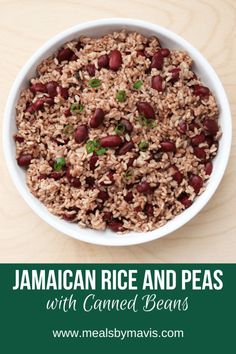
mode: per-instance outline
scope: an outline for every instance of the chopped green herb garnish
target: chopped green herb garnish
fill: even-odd
[[[74,128],[73,125],[69,125],[71,124],[67,125],[66,125],[63,130],[63,132],[65,135],[69,135],[73,133],[74,132]]]
[[[152,119],[147,119],[144,115],[140,115],[138,118],[139,123],[143,126],[147,126],[151,128],[154,128],[157,124],[156,120]]]
[[[125,131],[125,127],[122,123],[118,123],[115,129],[116,134],[119,135],[123,134]]]
[[[65,163],[65,158],[63,157],[59,157],[58,159],[57,157],[54,163],[54,167],[53,165],[55,171],[59,172],[60,170],[61,172],[62,167],[65,166],[66,162]]]
[[[94,140],[89,140],[86,144],[86,149],[88,153],[92,153],[94,152],[99,156],[104,154],[107,150],[106,148],[101,147],[98,141]]]
[[[140,80],[138,80],[133,84],[133,88],[136,89],[140,89],[143,84],[144,83]]]
[[[117,90],[116,98],[118,102],[124,102],[126,99],[126,92],[123,90],[119,90],[118,92]]]
[[[84,107],[81,103],[77,102],[76,102],[72,104],[71,103],[70,112],[73,114],[77,114],[82,112],[84,108]]]
[[[101,80],[94,78],[92,79],[90,79],[88,83],[90,87],[95,88],[97,88],[101,86]]]
[[[149,147],[149,143],[146,141],[141,141],[138,145],[140,151],[144,152],[147,151],[148,147]]]
[[[157,121],[155,120],[153,120],[151,127],[151,128],[155,128],[157,125]]]
[[[88,153],[96,152],[94,151],[97,149],[99,149],[100,145],[96,140],[89,140],[86,144],[86,148]]]
[[[133,169],[129,167],[124,174],[124,178],[128,179],[132,178],[133,174]]]
[[[95,150],[95,153],[99,156],[105,154],[107,150],[108,149],[102,147],[97,150]]]

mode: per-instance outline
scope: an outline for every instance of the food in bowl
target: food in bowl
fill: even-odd
[[[17,132],[14,137],[16,142],[16,157],[19,166],[26,168],[27,184],[32,194],[44,204],[50,212],[68,221],[77,223],[81,226],[101,230],[107,227],[116,232],[149,231],[158,228],[190,206],[196,197],[204,191],[205,183],[213,170],[212,160],[216,154],[221,133],[218,124],[219,110],[215,99],[209,88],[205,86],[192,70],[192,61],[188,54],[177,49],[171,50],[164,48],[156,37],[147,37],[135,32],[119,31],[97,38],[82,37],[67,43],[54,54],[42,62],[37,69],[37,76],[31,79],[28,87],[22,91],[16,107],[16,116]]]

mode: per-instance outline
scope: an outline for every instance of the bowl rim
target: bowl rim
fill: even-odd
[[[184,225],[200,212],[212,197],[219,185],[222,179],[229,159],[232,137],[232,121],[229,103],[225,92],[220,80],[215,71],[203,55],[188,42],[180,36],[166,28],[147,21],[128,18],[121,18],[108,18],[89,21],[78,24],[63,31],[57,34],[44,43],[26,62],[17,75],[13,83],[8,96],[5,108],[2,134],[3,150],[7,167],[12,180],[18,191],[25,201],[36,214],[48,224],[58,231],[81,241],[99,245],[112,246],[127,246],[139,244],[151,241],[167,235],[175,231]],[[79,228],[77,232],[67,227],[67,223],[49,212],[42,204],[39,207],[34,200],[36,199],[18,179],[16,172],[16,166],[10,153],[11,142],[9,138],[10,123],[12,118],[11,113],[16,95],[18,97],[20,87],[30,69],[49,51],[51,47],[57,44],[59,46],[59,42],[63,43],[67,41],[69,36],[78,32],[85,31],[90,29],[109,25],[126,26],[134,26],[157,33],[170,38],[185,49],[191,55],[197,56],[202,65],[206,66],[209,74],[217,87],[217,91],[221,96],[221,101],[224,103],[220,107],[224,114],[228,119],[224,132],[227,144],[223,145],[224,154],[224,158],[220,168],[215,175],[214,184],[209,182],[206,189],[196,200],[191,207],[169,221],[163,226],[155,230],[147,232],[131,232],[135,234],[130,237],[119,235],[115,238],[101,238],[86,234],[86,229]],[[168,224],[172,221],[172,225],[164,232],[160,231]]]

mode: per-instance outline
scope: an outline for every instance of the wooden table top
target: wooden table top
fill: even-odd
[[[127,17],[143,19],[166,27],[181,35],[202,52],[216,70],[226,90],[230,102],[234,121],[236,111],[236,0],[207,0],[203,1],[191,0],[94,0],[90,2],[86,0],[42,0],[38,1],[16,0],[0,0],[0,44],[1,52],[0,81],[0,109],[2,114],[9,90],[19,70],[36,49],[52,36],[73,25],[89,20],[108,17]],[[108,262],[114,263],[129,262],[146,263],[173,262],[179,263],[186,262],[236,262],[236,184],[235,179],[236,161],[235,126],[231,156],[226,173],[220,186],[211,200],[201,213],[185,226],[168,236],[150,243],[129,247],[120,247],[116,248],[91,245],[73,239],[54,230],[33,213],[20,196],[13,184],[7,171],[1,148],[0,183],[1,202],[0,207],[0,262],[89,262],[93,263]]]

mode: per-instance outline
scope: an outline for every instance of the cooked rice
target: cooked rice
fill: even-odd
[[[122,222],[123,226],[119,231],[126,232],[131,230],[141,232],[153,230],[161,226],[183,211],[186,207],[179,201],[184,192],[192,202],[197,195],[189,184],[189,176],[192,174],[200,176],[204,182],[209,178],[205,171],[205,162],[195,156],[189,139],[204,131],[203,124],[205,117],[218,120],[218,107],[212,92],[205,98],[193,94],[193,86],[203,84],[191,70],[192,60],[187,53],[177,50],[172,50],[169,56],[164,58],[164,64],[162,70],[155,69],[149,70],[152,55],[161,47],[156,37],[147,38],[139,34],[121,31],[98,38],[80,37],[81,49],[76,50],[77,40],[73,40],[65,45],[73,50],[77,57],[76,60],[59,63],[55,55],[43,61],[37,68],[37,76],[30,80],[31,84],[57,81],[63,87],[69,88],[69,99],[64,99],[57,95],[52,106],[45,105],[44,110],[39,110],[33,114],[25,112],[29,104],[37,99],[49,95],[39,92],[35,95],[27,88],[21,92],[16,111],[17,136],[24,138],[23,142],[16,141],[16,158],[24,154],[29,154],[33,157],[26,171],[27,184],[32,194],[42,202],[51,213],[67,219],[72,215],[73,221],[81,226],[102,230],[110,226],[104,219],[104,213],[111,212],[114,220]],[[136,146],[133,150],[121,156],[115,154],[115,149],[108,149],[106,153],[100,156],[94,171],[90,171],[89,162],[92,154],[87,152],[86,143],[78,144],[74,138],[74,134],[65,135],[65,126],[71,125],[75,128],[81,124],[88,124],[95,108],[102,108],[106,114],[103,124],[98,129],[89,129],[89,140],[98,140],[102,137],[115,134],[114,129],[121,118],[127,118],[133,125],[133,133],[124,135],[127,141],[132,140]],[[59,157],[65,157],[66,165],[70,167],[70,175],[80,178],[81,188],[75,188],[69,182],[65,172],[60,179],[56,180],[50,175],[53,170],[53,161]],[[98,70],[97,59],[102,54],[108,54],[116,48],[122,53],[122,66],[117,72],[104,68]],[[140,101],[150,102],[156,113],[156,126],[150,127],[140,125],[136,103]],[[218,131],[211,146],[206,141],[199,145],[205,149],[206,161],[211,160],[216,155],[220,135]],[[176,152],[165,152],[160,154],[160,160],[154,160],[152,152],[160,152],[160,142],[166,139],[175,142]],[[88,63],[94,63],[96,67],[95,77],[101,80],[101,86],[95,89],[88,86],[88,82],[91,78],[86,69]],[[83,103],[84,109],[80,114],[66,116],[64,112],[76,101]],[[151,76],[160,75],[163,79],[164,91],[160,92],[151,88]],[[152,193],[144,194],[138,192],[136,188],[141,181],[147,181],[153,188]],[[193,122],[197,125],[192,130],[188,129],[186,134],[181,134],[177,128],[180,122],[185,122],[188,126]],[[183,174],[183,180],[179,185],[173,178],[172,164]],[[180,68],[179,80],[172,84],[170,70],[176,67]],[[109,198],[103,205],[97,197],[100,190],[107,190]],[[116,97],[117,90],[125,90],[127,97],[125,102],[117,102]],[[137,145],[141,141],[149,141],[149,149],[145,152],[140,152]],[[132,157],[136,157],[131,172],[131,176],[127,176],[128,162]],[[148,216],[144,209],[148,202],[153,208],[153,216]],[[140,79],[143,83],[141,89],[133,89],[133,83]],[[133,194],[133,202],[126,202],[124,198],[130,190]],[[91,187],[86,181],[86,177],[94,177],[95,185]],[[112,170],[114,174],[114,185],[107,175]],[[146,56],[137,55],[137,50],[145,50]],[[199,193],[204,191],[205,183]]]

